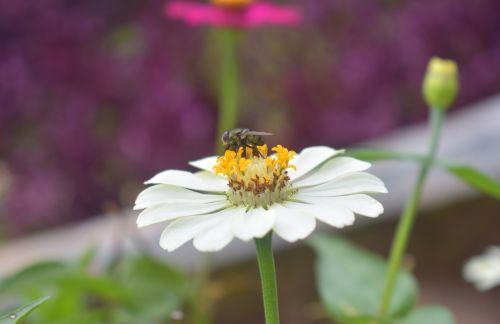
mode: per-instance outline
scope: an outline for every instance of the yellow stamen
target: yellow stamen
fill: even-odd
[[[253,157],[253,149],[249,147],[246,147],[245,149],[246,157],[250,158]]]
[[[257,146],[258,153],[259,152],[263,157],[267,156],[268,152],[268,148],[266,144],[263,145],[259,146]]]
[[[241,158],[243,154],[243,147],[239,147],[238,149],[237,156],[239,158]]]
[[[279,162],[283,168],[294,168],[295,170],[295,166],[291,165],[289,165],[289,161],[296,155],[296,151],[291,151],[284,147],[280,145],[278,145],[274,147],[273,146],[272,151],[276,152],[276,156]]]
[[[245,172],[248,166],[251,162],[251,160],[245,158],[241,158],[239,162],[239,171],[243,173]]]
[[[257,206],[262,206],[266,207],[275,202],[281,202],[287,199],[294,192],[289,182],[289,178],[287,174],[287,169],[295,169],[295,165],[290,165],[290,160],[297,154],[280,145],[273,147],[272,150],[274,154],[268,156],[268,147],[265,145],[254,147],[240,147],[237,152],[227,150],[223,156],[217,157],[216,164],[213,168],[214,172],[219,175],[224,175],[228,180],[229,189],[226,193],[230,201],[237,205],[243,204],[248,207]]]

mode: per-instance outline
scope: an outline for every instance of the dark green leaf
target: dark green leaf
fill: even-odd
[[[310,241],[318,256],[316,267],[317,287],[323,304],[335,319],[341,322],[364,323],[377,316],[386,275],[386,263],[381,257],[360,248],[343,239],[336,236],[314,236]],[[416,281],[411,274],[403,271],[398,276],[389,312],[391,317],[400,317],[408,314],[415,304],[418,292]]]
[[[437,306],[428,306],[419,308],[412,312],[409,316],[404,319],[396,321],[395,324],[450,324],[454,324],[455,322],[453,317],[450,311],[443,307]]]
[[[100,298],[113,301],[126,302],[133,299],[134,295],[118,283],[109,278],[103,277],[94,277],[84,273],[65,278],[61,278],[59,282],[60,285],[80,291],[92,294]]]
[[[51,297],[47,296],[46,296],[31,303],[23,306],[17,309],[2,317],[0,317],[0,324],[12,324],[17,323],[26,317],[31,312],[38,307],[48,300]]]
[[[37,321],[36,323],[64,324],[73,324],[77,323],[94,324],[103,324],[102,316],[100,313],[87,311],[88,312],[80,312],[76,313],[68,314],[61,318],[48,320]],[[103,323],[110,324],[108,321]],[[118,323],[121,324],[126,324],[124,323]]]
[[[0,284],[0,296],[7,300],[20,300],[29,299],[42,294],[52,296],[51,302],[30,317],[30,321],[37,323],[57,323],[73,316],[93,315],[94,308],[113,303],[125,303],[133,299],[133,294],[106,276],[97,276],[91,275],[84,270],[81,263],[69,264],[53,261],[47,261],[30,266],[6,279]],[[89,307],[89,302],[96,306]],[[89,319],[86,323],[92,323]]]
[[[44,262],[32,265],[0,282],[0,298],[11,303],[22,300],[29,300],[41,295],[52,295],[51,302],[29,317],[30,322],[37,323],[69,324],[79,322],[91,324],[108,323],[133,324],[138,323],[163,323],[168,322],[171,312],[182,307],[191,289],[190,281],[185,274],[160,261],[144,256],[128,256],[118,260],[115,267],[108,272],[98,274],[90,273],[88,268],[93,254],[89,253],[76,263]]]

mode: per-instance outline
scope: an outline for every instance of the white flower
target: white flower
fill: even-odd
[[[160,246],[171,252],[192,239],[195,247],[201,251],[217,251],[223,248],[236,237],[245,241],[262,237],[272,231],[290,243],[305,238],[315,229],[317,220],[338,228],[353,224],[355,213],[374,218],[383,213],[383,205],[366,194],[371,193],[387,193],[386,187],[380,179],[364,171],[369,168],[370,164],[350,157],[338,156],[344,152],[327,147],[308,147],[298,154],[279,145],[271,149],[276,153],[268,156],[267,145],[252,149],[248,148],[236,152],[227,150],[224,156],[204,158],[189,164],[203,170],[195,173],[170,169],[160,173],[145,183],[154,185],[139,193],[134,209],[144,209],[137,218],[138,227],[171,221],[161,235]]]
[[[490,289],[500,284],[500,246],[490,246],[483,255],[475,256],[468,260],[463,270],[463,275],[466,281],[473,283],[478,290],[485,291]]]

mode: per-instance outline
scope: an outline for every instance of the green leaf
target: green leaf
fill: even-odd
[[[67,276],[70,270],[67,265],[61,262],[53,261],[44,261],[27,267],[20,271],[0,281],[0,295],[9,296],[21,296],[25,299],[33,299],[41,295],[50,295],[54,297],[54,294],[47,288],[60,278]]]
[[[11,324],[18,323],[27,316],[28,316],[30,312],[31,312],[38,307],[48,300],[51,297],[47,296],[42,298],[41,298],[29,304],[23,306],[15,310],[4,316],[0,317],[0,324]]]
[[[58,323],[72,316],[79,317],[92,312],[94,308],[98,308],[104,305],[111,305],[115,303],[126,303],[134,299],[134,294],[106,276],[100,276],[92,275],[82,268],[82,263],[68,264],[55,261],[44,261],[30,266],[7,278],[0,283],[0,298],[11,300],[23,300],[42,295],[52,295],[51,302],[30,317],[30,321],[37,323]],[[92,323],[89,319],[86,323]]]
[[[481,192],[489,195],[497,199],[500,199],[500,182],[495,180],[481,172],[471,167],[449,163],[444,161],[441,161],[438,163],[448,171],[457,177],[470,186]]]
[[[119,259],[114,267],[107,272],[97,273],[90,272],[88,268],[92,259],[92,252],[88,252],[80,261],[72,263],[52,262],[43,262],[32,265],[0,282],[0,301],[5,300],[11,303],[21,300],[29,300],[41,295],[51,295],[51,302],[30,316],[29,321],[35,323],[50,323],[57,324],[86,323],[90,324],[107,323],[131,324],[138,323],[161,323],[168,322],[172,311],[182,307],[192,286],[187,275],[164,263],[145,256],[127,256]]]
[[[444,169],[468,185],[475,189],[496,199],[500,199],[500,182],[472,167],[458,164],[445,160],[435,160],[434,164]],[[364,149],[354,149],[349,151],[348,150],[348,155],[363,160],[371,161],[390,160],[395,160],[412,161],[422,163],[425,159],[425,155],[409,153],[404,153],[386,150]]]
[[[50,281],[58,277],[61,273],[66,272],[67,267],[64,263],[56,261],[45,261],[33,264],[10,276],[2,280],[0,284],[0,290],[5,291],[18,290],[21,286],[22,288],[31,286],[36,283],[42,281]]]
[[[130,256],[124,259],[117,271],[117,280],[128,290],[136,296],[133,303],[117,309],[113,313],[114,322],[119,323],[154,323],[163,322],[167,319],[169,319],[172,312],[180,308],[190,292],[191,286],[188,276],[176,269],[165,263],[143,255],[137,256]]]
[[[118,275],[120,281],[124,283],[128,287],[142,289],[146,288],[156,291],[162,291],[166,286],[170,292],[171,291],[181,295],[185,293],[190,281],[187,275],[170,265],[166,263],[144,255],[128,256],[122,261],[121,268]]]
[[[386,264],[383,258],[358,247],[345,240],[335,236],[314,236],[310,241],[318,256],[316,266],[317,288],[323,304],[333,317],[340,322],[359,323],[369,323],[370,319],[377,316],[386,275]],[[416,281],[411,274],[401,270],[398,276],[389,312],[390,317],[401,317],[409,313],[416,301],[418,292]]]
[[[69,288],[86,293],[95,295],[95,296],[105,300],[119,302],[127,302],[136,297],[120,284],[109,278],[103,277],[95,277],[82,273],[80,274],[74,274],[73,276],[62,279],[56,284]]]
[[[454,324],[455,322],[453,316],[450,311],[443,307],[439,306],[428,306],[419,308],[412,312],[409,316],[404,319],[396,321],[395,324],[423,324],[421,323],[430,324]]]

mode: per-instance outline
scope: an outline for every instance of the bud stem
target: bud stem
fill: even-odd
[[[415,184],[411,195],[400,218],[394,239],[391,248],[387,275],[381,302],[379,314],[381,319],[386,319],[394,289],[402,258],[406,250],[422,193],[424,184],[430,168],[435,158],[439,140],[441,128],[445,113],[444,109],[438,109],[432,108],[429,123],[431,130],[431,134],[427,156],[421,165],[417,180]]]

